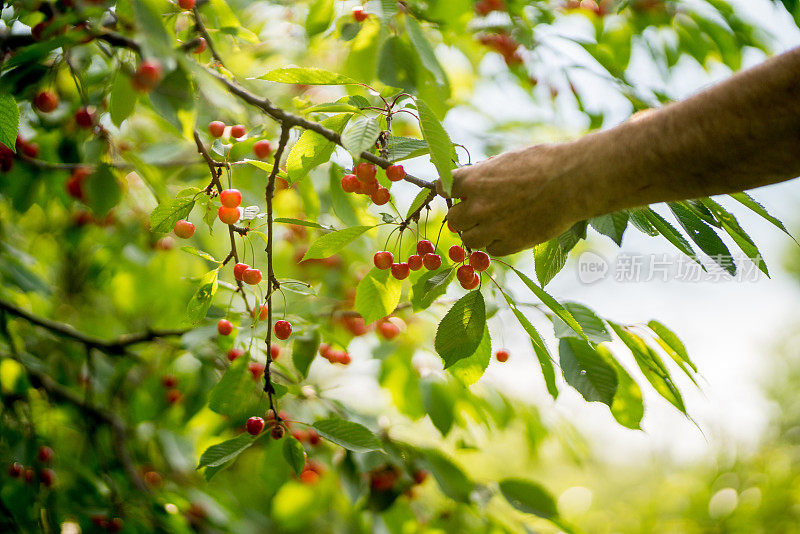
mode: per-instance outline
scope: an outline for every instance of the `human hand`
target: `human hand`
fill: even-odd
[[[462,199],[449,210],[447,218],[454,230],[460,231],[465,246],[475,249],[484,248],[492,255],[503,256],[528,248],[558,236],[583,217],[583,189],[571,173],[578,156],[565,145],[538,145],[493,157],[477,164],[460,168],[453,172],[452,197]]]

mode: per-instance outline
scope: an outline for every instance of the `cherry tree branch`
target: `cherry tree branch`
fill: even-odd
[[[104,340],[81,332],[70,325],[40,317],[0,298],[0,309],[14,316],[18,317],[52,332],[57,335],[83,343],[87,348],[94,348],[110,355],[122,355],[128,353],[127,348],[132,345],[152,341],[159,338],[180,336],[189,331],[184,329],[164,330],[153,330],[137,333],[124,334],[114,339]]]

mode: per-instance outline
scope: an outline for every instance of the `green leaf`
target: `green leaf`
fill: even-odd
[[[440,381],[432,380],[423,380],[420,385],[424,407],[434,425],[439,431],[443,437],[446,437],[452,427],[454,421],[455,399],[446,384]]]
[[[19,112],[17,104],[13,96],[5,91],[0,91],[0,142],[13,152],[16,152],[16,139],[18,134],[19,122]]]
[[[366,452],[380,450],[381,446],[380,442],[376,436],[364,426],[357,423],[334,417],[327,419],[318,421],[312,425],[321,436],[336,444],[341,446],[346,449],[356,452]]]
[[[407,219],[418,209],[425,204],[425,203],[432,194],[435,198],[435,192],[422,188],[412,202],[407,212],[406,219]]]
[[[558,517],[558,512],[556,503],[553,497],[541,486],[531,481],[516,478],[502,480],[498,483],[501,492],[507,501],[513,506],[522,512],[532,514],[547,519]]]
[[[448,86],[448,81],[444,70],[435,55],[433,48],[426,38],[422,29],[416,19],[410,16],[406,16],[406,29],[410,40],[419,57],[422,64],[432,75],[437,85],[442,86]]]
[[[652,237],[658,236],[659,232],[655,228],[649,221],[645,213],[644,209],[637,209],[629,212],[629,219],[632,225],[643,233]]]
[[[431,473],[444,494],[456,501],[466,503],[470,502],[470,495],[474,487],[473,483],[459,466],[437,449],[418,449],[422,456],[422,463]]]
[[[152,55],[159,57],[169,57],[173,43],[163,23],[161,14],[164,6],[159,0],[137,0],[131,2],[137,29],[141,32],[142,42],[144,47],[152,52]]]
[[[491,340],[488,327],[486,327],[478,347],[471,356],[459,360],[448,368],[448,371],[465,385],[469,386],[475,383],[482,377],[490,362],[492,353],[491,348]]]
[[[437,352],[443,359],[445,369],[459,360],[468,357],[473,354],[478,347],[484,332],[486,323],[484,299],[480,291],[476,290],[467,294],[454,304],[441,321],[438,327],[435,339],[435,347]]]
[[[611,413],[615,420],[624,427],[636,430],[641,429],[640,424],[644,414],[644,407],[642,393],[638,385],[627,372],[615,359],[609,349],[604,346],[599,346],[595,349],[602,355],[614,366],[619,382],[613,401],[610,407]]]
[[[303,445],[297,439],[290,435],[285,437],[282,449],[283,455],[289,465],[294,471],[295,475],[299,476],[303,470],[306,460],[306,454]]]
[[[588,340],[593,343],[602,343],[607,341],[611,341],[611,337],[605,325],[604,321],[597,316],[592,310],[585,306],[574,302],[565,302],[564,305],[581,327],[583,332]],[[560,319],[556,317],[553,319],[555,334],[557,338],[566,337],[576,337],[575,331]]]
[[[315,259],[321,259],[326,258],[339,252],[353,241],[364,233],[372,228],[372,226],[355,226],[323,235],[313,242],[304,256],[302,260]]]
[[[389,19],[398,13],[398,4],[397,0],[381,0],[382,17],[385,21]]]
[[[255,442],[255,438],[247,433],[244,433],[234,438],[212,446],[205,450],[201,456],[199,462],[197,469],[205,467],[216,467],[226,463],[234,459],[242,452],[248,448]]]
[[[581,337],[586,338],[581,326],[567,309],[541,288],[538,286],[523,273],[512,267],[514,271],[523,282],[534,294],[540,301],[544,304],[559,318],[577,333]]]
[[[99,216],[105,216],[120,201],[122,194],[121,189],[112,169],[106,164],[101,164],[96,169],[89,177],[87,181],[87,203],[94,213]]]
[[[628,225],[629,215],[627,211],[619,211],[590,219],[589,224],[600,233],[609,237],[619,246],[621,246],[624,233]]]
[[[134,112],[138,98],[138,94],[134,89],[127,75],[120,71],[115,74],[111,87],[109,102],[109,110],[111,119],[113,124],[118,127]]]
[[[380,129],[377,119],[373,117],[365,117],[358,120],[354,123],[350,123],[344,131],[342,135],[342,144],[347,151],[353,156],[354,160],[360,159],[361,153],[368,150],[373,147],[380,133]]]
[[[631,352],[636,362],[646,379],[661,396],[685,414],[686,410],[681,394],[657,353],[640,338],[621,325],[609,322],[612,328]]]
[[[306,130],[290,150],[286,164],[287,174],[291,183],[302,179],[314,168],[329,161],[335,149],[336,144],[319,134],[310,130]],[[339,114],[321,121],[322,125],[339,133],[343,130],[350,118],[350,114]]]
[[[699,247],[706,254],[721,267],[728,272],[732,276],[736,274],[736,266],[727,247],[712,228],[692,211],[681,203],[673,202],[668,204],[671,210],[680,224],[689,236]]]
[[[234,360],[209,394],[209,408],[216,413],[224,415],[233,415],[239,412],[253,392],[253,381],[248,369],[248,358],[240,357]]]
[[[679,250],[686,255],[702,266],[702,264],[691,246],[679,232],[661,216],[650,208],[645,208],[643,212],[649,223],[662,235]]]
[[[736,200],[784,232],[791,237],[791,235],[783,223],[778,219],[770,214],[765,207],[746,192],[741,192],[728,195],[732,198]]]
[[[274,218],[272,222],[287,224],[296,225],[314,228],[325,229],[331,229],[323,226],[316,222],[293,218]]]
[[[662,348],[675,362],[680,367],[691,377],[690,370],[696,373],[697,369],[696,365],[692,362],[684,345],[677,335],[664,324],[655,320],[648,321],[648,326],[656,336],[656,341]]]
[[[387,144],[388,152],[388,157],[389,161],[395,162],[424,155],[430,151],[426,141],[419,139],[404,137],[396,137],[392,136]]]
[[[455,274],[455,270],[450,267],[443,267],[438,270],[426,272],[413,284],[412,289],[411,303],[414,311],[419,311],[428,308],[436,299],[445,294],[448,286],[452,280]]]
[[[272,70],[259,78],[261,79],[280,83],[310,85],[339,85],[358,84],[358,82],[349,77],[322,69],[312,68],[286,67]]]
[[[751,238],[739,224],[737,219],[719,204],[709,198],[702,199],[703,205],[710,209],[714,215],[721,223],[723,228],[739,247],[763,273],[769,276],[769,272],[767,267],[759,250]]]
[[[549,283],[563,268],[566,264],[567,254],[562,248],[557,239],[553,239],[544,243],[534,246],[535,271],[539,282],[543,287]]]
[[[309,7],[309,13],[306,20],[305,26],[307,35],[311,37],[323,32],[329,27],[333,20],[334,16],[334,0],[315,0]]]
[[[566,382],[577,390],[588,401],[599,401],[611,406],[618,384],[618,379],[614,366],[609,363],[602,354],[598,352],[587,342],[580,338],[561,338],[559,345],[559,355],[562,372]]]
[[[187,196],[170,199],[158,205],[152,212],[150,216],[150,223],[151,231],[155,232],[166,233],[172,231],[176,222],[179,220],[187,218],[195,205],[195,201],[193,197]]]
[[[195,324],[204,319],[210,307],[218,286],[218,277],[219,267],[207,273],[201,280],[200,286],[190,301],[187,307],[187,312],[189,320]]]
[[[359,283],[356,290],[355,309],[363,318],[365,322],[369,324],[391,314],[397,306],[401,297],[402,287],[401,281],[394,278],[389,270],[380,270],[374,267]]]
[[[313,329],[301,336],[295,336],[292,345],[292,361],[297,371],[301,374],[303,378],[307,377],[310,366],[316,356],[321,340],[318,329]]]
[[[429,145],[432,162],[437,169],[445,193],[450,194],[452,186],[452,170],[455,166],[456,157],[452,142],[436,116],[424,101],[418,99],[416,102],[420,120],[420,124],[424,139]]]

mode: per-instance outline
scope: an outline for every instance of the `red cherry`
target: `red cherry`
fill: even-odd
[[[472,279],[466,282],[460,281],[463,288],[467,290],[471,290],[477,288],[480,283],[480,278],[478,274],[474,273]]]
[[[299,480],[306,485],[314,485],[318,483],[320,477],[319,474],[311,470],[305,470],[300,473]]]
[[[166,388],[172,388],[176,387],[178,383],[178,378],[173,375],[169,374],[162,377],[161,382],[162,386]]]
[[[225,189],[220,194],[220,200],[223,206],[229,208],[237,208],[241,204],[242,200],[242,196],[241,192],[237,189]]]
[[[341,186],[344,191],[348,193],[354,193],[359,191],[360,187],[360,183],[357,178],[354,174],[348,174],[342,177]]]
[[[291,433],[292,437],[302,442],[303,441],[307,441],[308,437],[308,435],[306,431],[302,430],[296,430]]]
[[[149,91],[157,85],[161,77],[161,67],[159,63],[152,61],[144,61],[139,66],[132,80],[132,84],[137,91],[145,92]]]
[[[386,174],[388,179],[393,182],[402,181],[405,177],[405,173],[404,169],[402,165],[392,165],[386,168]]]
[[[251,362],[248,364],[248,368],[252,375],[253,379],[257,381],[263,374],[265,369],[265,365],[259,362]]]
[[[506,349],[501,349],[496,352],[495,356],[497,360],[497,361],[502,363],[507,361],[509,358],[509,353]]]
[[[278,339],[285,340],[289,338],[292,332],[292,324],[285,320],[280,320],[275,322],[274,329],[275,334]]]
[[[8,471],[9,475],[13,478],[18,478],[22,475],[24,468],[19,462],[14,462],[9,466]]]
[[[342,351],[335,351],[335,355],[331,359],[331,363],[338,363],[344,365],[349,365],[351,362],[351,358],[347,351],[340,350]]]
[[[75,119],[78,126],[85,129],[88,129],[92,127],[94,123],[94,114],[86,107],[81,107],[75,114]]]
[[[178,0],[178,4],[182,9],[186,10],[190,10],[194,8],[196,1],[197,0]]]
[[[376,179],[377,171],[376,166],[370,163],[362,162],[357,165],[354,172],[360,182],[367,183],[372,182]]]
[[[426,254],[431,253],[431,254],[435,253],[435,248],[433,244],[428,240],[420,240],[416,245],[416,250],[418,254],[424,257]]]
[[[360,192],[371,197],[379,191],[380,186],[376,179],[366,183],[361,183],[361,188]]]
[[[273,343],[270,347],[270,353],[272,360],[277,360],[279,357],[281,353],[281,347]]]
[[[254,319],[257,313],[259,320],[265,320],[268,318],[269,310],[268,305],[264,304],[258,309],[254,308],[251,313]]]
[[[378,330],[382,337],[387,340],[390,340],[396,337],[400,332],[400,330],[398,326],[390,321],[383,321],[378,325]]]
[[[207,48],[207,44],[206,40],[202,37],[198,37],[198,43],[194,51],[192,52],[195,54],[200,54],[206,50]]]
[[[226,336],[231,334],[233,330],[233,324],[229,321],[225,319],[219,319],[217,326],[218,333],[221,335]]]
[[[163,481],[162,476],[158,472],[154,471],[147,471],[144,475],[145,482],[149,485],[156,487],[160,486]]]
[[[277,424],[271,425],[270,431],[271,437],[275,440],[279,440],[283,438],[285,433],[285,429],[283,425]]]
[[[389,191],[386,187],[379,186],[375,192],[370,195],[371,199],[375,205],[384,205],[389,202],[391,196]]]
[[[353,8],[352,13],[353,17],[356,22],[362,22],[368,18],[369,14],[364,12],[362,6],[357,6]]]
[[[410,273],[410,269],[409,264],[405,262],[395,263],[391,265],[391,273],[393,277],[399,280],[402,280],[408,277]]]
[[[318,350],[319,354],[324,358],[328,359],[329,357],[329,353],[332,349],[330,345],[326,343],[321,343]]]
[[[448,253],[449,258],[455,263],[459,263],[463,262],[466,256],[464,249],[460,246],[454,245],[449,248]]]
[[[174,232],[176,236],[183,239],[187,239],[191,237],[195,232],[195,228],[194,224],[188,221],[184,220],[177,220],[174,226]]]
[[[59,104],[59,98],[57,94],[48,90],[44,90],[35,95],[33,103],[38,110],[44,113],[49,113],[55,110]]]
[[[79,167],[74,169],[70,177],[65,184],[68,194],[74,198],[81,200],[85,200],[85,193],[83,189],[83,183],[91,173],[86,167]]]
[[[409,268],[413,271],[417,271],[421,269],[423,265],[423,260],[422,256],[418,255],[412,255],[408,257],[408,262]]]
[[[26,483],[31,483],[35,481],[36,475],[35,471],[33,469],[29,468],[23,471],[23,477]]]
[[[271,143],[267,140],[259,140],[254,144],[253,149],[254,153],[258,159],[266,159],[271,154],[272,150]]]
[[[120,532],[124,527],[124,523],[122,519],[117,517],[111,519],[106,523],[105,527],[108,532]]]
[[[173,405],[181,401],[183,397],[182,393],[178,389],[169,389],[166,393],[165,397],[168,404]]]
[[[231,348],[227,353],[227,357],[230,362],[236,361],[235,360],[243,355],[245,351],[243,349],[237,348]]]
[[[250,417],[246,423],[246,428],[248,433],[254,436],[260,434],[263,429],[265,425],[264,419],[260,417]]]
[[[54,458],[54,453],[53,449],[47,446],[40,446],[37,452],[37,456],[38,460],[42,463],[48,463]]]
[[[40,473],[40,479],[43,485],[48,488],[52,487],[55,483],[57,478],[55,471],[49,468],[43,468]]]
[[[426,269],[431,271],[436,270],[440,268],[442,264],[442,259],[440,255],[432,253],[428,253],[423,256],[423,263]]]
[[[218,138],[222,136],[226,127],[225,123],[218,121],[214,121],[210,123],[208,128],[211,135],[214,137]]]
[[[262,278],[262,272],[258,269],[250,268],[243,271],[242,276],[242,281],[249,285],[256,285],[261,282]]]
[[[238,208],[232,208],[221,206],[218,211],[218,217],[223,223],[231,225],[236,223],[240,217],[240,213]]]
[[[386,270],[390,268],[393,262],[394,258],[392,253],[388,251],[380,251],[374,254],[373,260],[375,267],[381,270]]]
[[[413,478],[415,483],[417,484],[421,484],[427,479],[428,473],[427,471],[420,469],[418,469],[413,472]]]
[[[230,132],[231,136],[237,139],[244,137],[246,134],[246,130],[244,126],[242,125],[234,125],[233,127],[232,125]]]
[[[470,265],[477,271],[481,272],[486,270],[489,266],[491,262],[489,255],[482,251],[473,251],[470,256],[469,261]]]
[[[344,325],[350,332],[354,336],[360,336],[365,334],[368,330],[365,323],[363,317],[359,316],[355,317],[353,316],[346,316],[343,320]]]
[[[475,273],[474,268],[469,265],[463,265],[457,269],[456,276],[459,281],[462,285],[468,283],[472,280]]]
[[[246,264],[242,263],[236,263],[233,269],[233,273],[236,280],[242,281],[242,275],[244,271],[250,268],[250,266]]]
[[[314,446],[318,445],[320,441],[320,437],[318,433],[313,429],[309,429],[308,432],[308,440],[311,445]]]

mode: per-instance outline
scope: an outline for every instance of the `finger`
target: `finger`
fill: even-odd
[[[495,256],[505,256],[516,252],[520,250],[520,247],[509,241],[501,240],[495,240],[490,243],[486,246],[486,250],[490,255]]]
[[[468,248],[475,249],[479,249],[483,248],[494,241],[493,233],[486,226],[478,225],[463,233],[462,234],[462,241]]]
[[[449,210],[447,215],[447,219],[453,230],[460,231],[462,232],[468,230],[480,222],[479,218],[472,207],[473,203],[465,202],[462,201],[452,206]]]
[[[473,177],[475,175],[473,166],[466,166],[453,170],[453,182],[451,190],[451,198],[463,198],[471,194]]]

